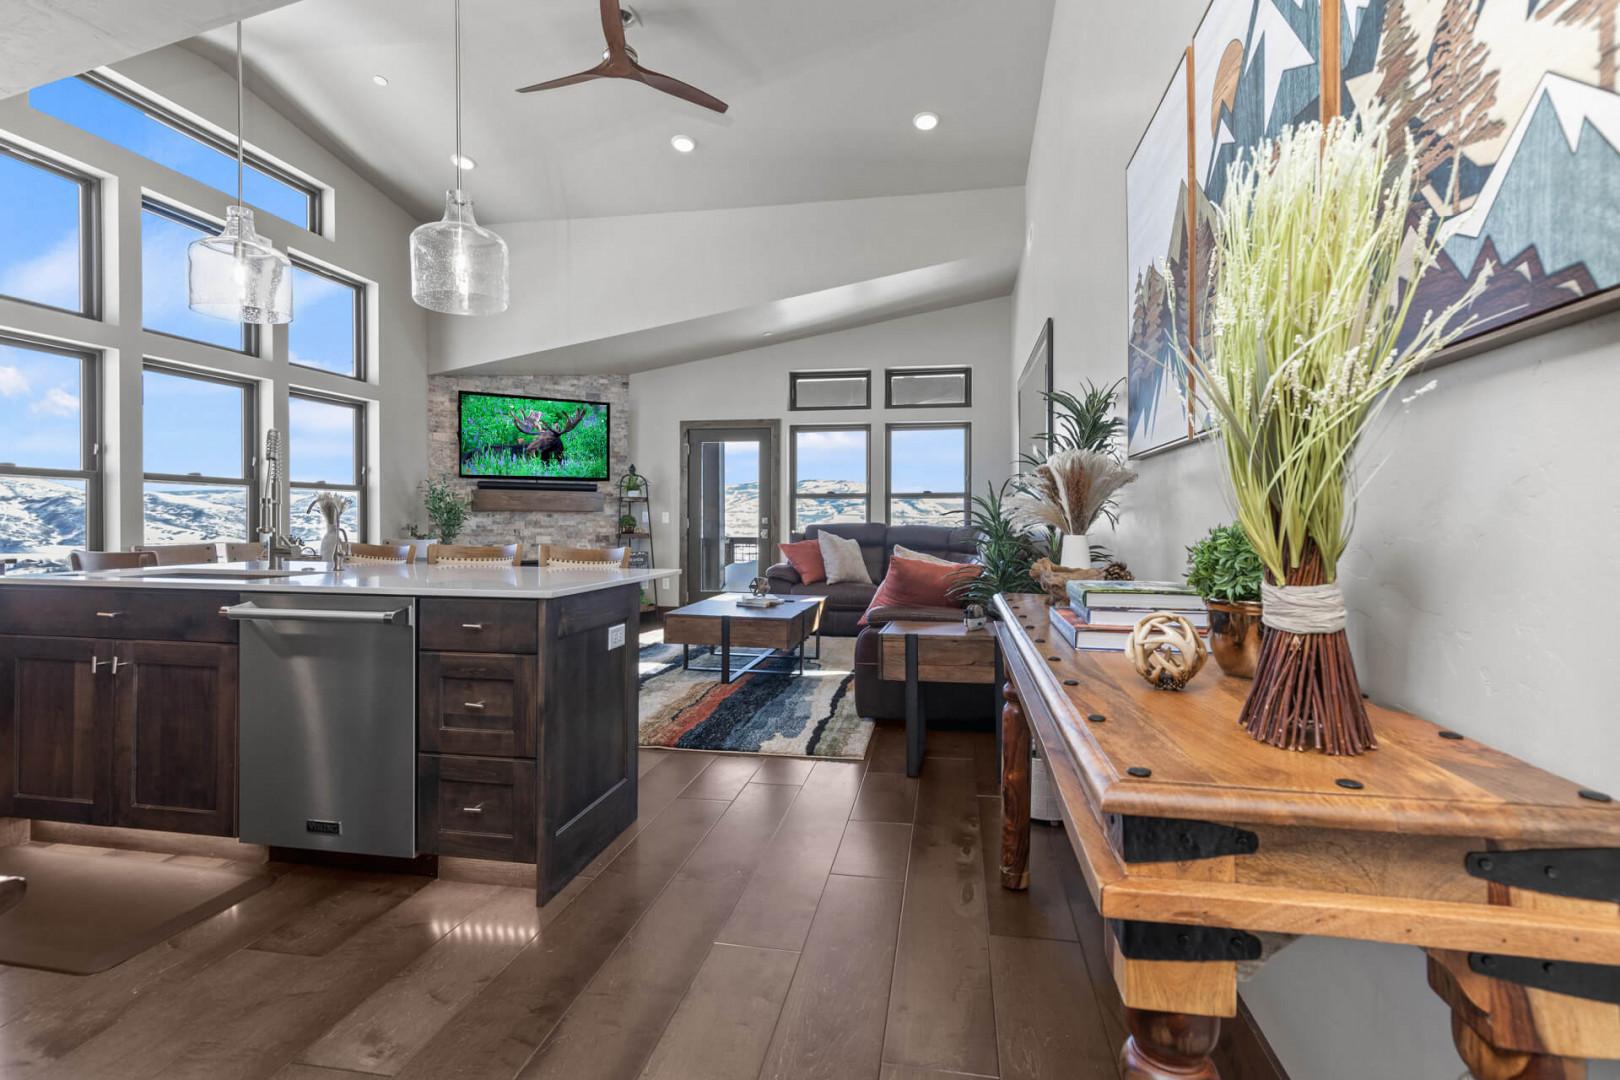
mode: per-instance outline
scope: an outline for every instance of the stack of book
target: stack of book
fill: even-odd
[[[1183,583],[1156,581],[1070,581],[1067,587],[1069,604],[1051,607],[1049,616],[1054,632],[1077,650],[1123,651],[1127,635],[1144,616],[1160,611],[1170,611],[1184,616],[1202,633],[1207,633],[1208,617],[1202,599]]]

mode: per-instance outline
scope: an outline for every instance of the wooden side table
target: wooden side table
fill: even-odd
[[[926,718],[921,691],[921,682],[992,685],[1003,682],[1000,654],[994,633],[988,629],[968,630],[963,622],[892,621],[880,630],[879,673],[881,679],[906,683],[907,776],[916,777],[920,771],[926,743]]]
[[[1495,1080],[1574,1080],[1585,1075],[1586,1058],[1620,1058],[1620,803],[1409,714],[1369,707],[1380,749],[1353,759],[1279,750],[1250,739],[1235,723],[1249,684],[1208,667],[1182,693],[1154,690],[1118,655],[1074,651],[1046,632],[1044,599],[1003,596],[996,600],[1007,681],[1003,689],[1003,886],[1019,890],[1029,883],[1029,739],[1037,739],[1052,771],[1067,832],[1097,907],[1107,921],[1114,976],[1127,1009],[1130,1036],[1122,1053],[1126,1075],[1139,1079],[1217,1076],[1209,1058],[1222,1018],[1235,1013],[1238,964],[1262,962],[1279,935],[1316,935],[1413,945],[1427,950],[1430,986],[1451,1006],[1454,1042],[1474,1075]]]

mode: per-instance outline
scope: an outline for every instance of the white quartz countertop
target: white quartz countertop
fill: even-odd
[[[354,564],[338,573],[328,572],[321,563],[294,563],[289,566],[290,576],[265,577],[262,563],[221,563],[111,571],[36,575],[0,575],[0,588],[71,587],[219,590],[246,593],[351,594],[547,599],[586,593],[624,585],[640,585],[679,576],[675,569],[608,568],[596,569],[375,563]]]

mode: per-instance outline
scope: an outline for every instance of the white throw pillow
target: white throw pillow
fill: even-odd
[[[952,561],[929,554],[912,550],[896,543],[892,550],[892,558],[901,558],[939,565],[961,565]]]
[[[826,570],[828,584],[847,582],[873,584],[865,564],[859,543],[854,540],[838,536],[824,530],[818,532],[817,539]]]

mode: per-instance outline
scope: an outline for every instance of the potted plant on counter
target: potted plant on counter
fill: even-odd
[[[1205,600],[1209,622],[1209,648],[1222,670],[1230,676],[1252,680],[1260,653],[1262,634],[1260,587],[1263,575],[1263,564],[1239,524],[1212,527],[1207,536],[1188,548],[1187,584]]]
[[[407,523],[404,528],[407,539],[415,549],[416,561],[425,560],[427,548],[436,543],[451,544],[459,536],[470,511],[470,499],[461,493],[447,478],[439,477],[422,483],[423,508],[431,524],[431,529],[423,529],[416,522]]]

